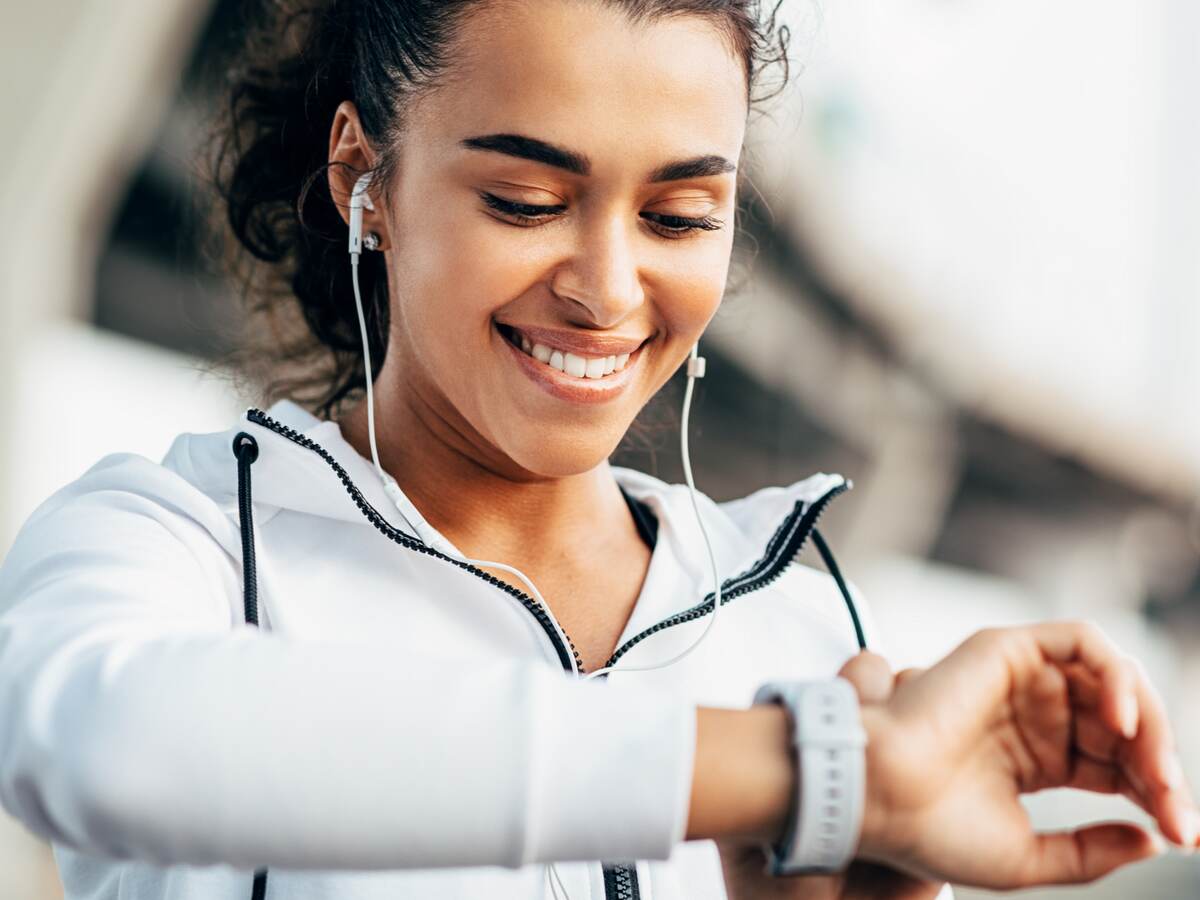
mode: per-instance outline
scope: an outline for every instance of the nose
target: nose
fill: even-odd
[[[570,303],[576,313],[586,316],[588,323],[600,328],[614,327],[645,302],[635,244],[637,236],[629,234],[628,224],[617,217],[606,217],[595,227],[581,231],[580,244],[569,261],[556,271],[551,284],[553,292]]]

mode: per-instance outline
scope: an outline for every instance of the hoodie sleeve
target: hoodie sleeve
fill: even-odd
[[[224,552],[195,521],[133,493],[106,490],[51,498],[24,524],[0,569],[0,803],[41,836],[92,854],[170,864],[366,869],[523,864],[549,860],[666,858],[685,833],[694,754],[695,707],[637,684],[580,682],[531,660],[487,662],[468,670],[440,658],[398,655],[385,646],[302,641],[232,623],[214,561]]]

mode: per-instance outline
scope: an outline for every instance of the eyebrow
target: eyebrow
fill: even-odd
[[[586,155],[525,135],[506,133],[497,133],[466,138],[460,141],[460,145],[469,149],[496,152],[562,169],[577,175],[588,176],[591,171],[591,161]],[[647,181],[654,183],[710,176],[736,171],[736,165],[724,157],[712,153],[688,159],[669,162],[655,169]]]

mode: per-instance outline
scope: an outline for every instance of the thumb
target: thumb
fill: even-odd
[[[893,675],[889,664],[882,656],[868,651],[862,651],[845,663],[838,674],[854,686],[862,703],[883,703],[890,697],[893,687]]]
[[[1124,865],[1158,855],[1165,851],[1165,844],[1142,828],[1129,823],[1105,823],[1070,831],[1033,835],[1034,841],[1023,883],[1028,885],[1041,884],[1077,884],[1093,881]]]

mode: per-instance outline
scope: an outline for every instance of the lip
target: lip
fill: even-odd
[[[499,323],[493,322],[493,330],[497,338],[512,355],[523,372],[540,388],[556,398],[571,402],[587,404],[607,402],[619,396],[631,382],[641,354],[641,347],[645,342],[638,343],[630,356],[624,369],[598,379],[582,378],[569,375],[537,360],[510,342],[497,327]],[[527,335],[533,340],[532,334]]]
[[[556,329],[529,325],[529,326],[497,321],[497,324],[510,328],[524,335],[533,343],[540,343],[552,349],[583,356],[600,357],[634,352],[649,339],[606,335],[591,335],[575,330]]]

